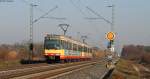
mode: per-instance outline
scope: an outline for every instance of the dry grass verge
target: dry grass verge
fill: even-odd
[[[113,73],[111,79],[139,79],[138,76],[138,74],[134,69],[132,65],[133,63],[130,61],[122,59],[120,59],[116,67],[116,68]]]

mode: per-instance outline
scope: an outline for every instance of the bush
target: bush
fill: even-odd
[[[150,64],[150,53],[146,53],[142,56],[141,63],[145,63]]]

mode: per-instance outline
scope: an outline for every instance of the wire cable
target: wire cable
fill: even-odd
[[[84,12],[71,0],[69,0],[72,5],[83,15],[86,16]]]

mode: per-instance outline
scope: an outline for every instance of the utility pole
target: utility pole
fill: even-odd
[[[67,24],[59,24],[59,26],[63,31],[64,32],[63,35],[66,35],[66,33],[68,29],[68,27],[71,25]]]
[[[112,17],[111,17],[111,21],[108,20],[96,12],[94,10],[87,6],[86,8],[94,14],[99,17],[98,18],[100,18],[105,21],[106,23],[110,24],[110,31],[112,31],[110,32],[111,33],[111,35],[113,34],[111,32],[114,32],[114,5],[108,6],[107,7],[111,7],[112,8]],[[111,52],[114,52],[114,40],[109,40],[109,45],[108,45],[108,49],[110,49]],[[88,19],[96,19],[96,18],[88,18]],[[113,33],[114,34],[114,33]]]
[[[20,0],[23,1],[25,3],[30,6],[30,32],[29,45],[29,58],[27,59],[32,60],[33,54],[33,50],[34,46],[33,41],[33,35],[34,31],[33,33],[34,23],[35,23],[39,21],[40,19],[44,18],[53,19],[60,20],[64,20],[67,18],[63,18],[51,17],[46,17],[48,14],[58,8],[58,6],[56,6],[48,11],[49,12],[43,12],[45,13],[38,18],[36,19],[32,18],[34,17],[33,9],[35,9],[33,8],[39,5],[35,5],[32,3],[28,3],[28,2],[24,0]]]
[[[32,60],[33,54],[33,50],[34,46],[33,41],[33,33],[34,23],[38,22],[40,19],[45,18],[45,16],[49,14],[49,13],[53,11],[57,8],[59,7],[56,6],[48,11],[49,12],[44,13],[43,15],[36,19],[32,18],[34,17],[33,9],[35,6],[39,6],[37,5],[35,5],[31,3],[30,6],[30,38],[29,43],[30,41],[29,46],[30,53],[29,56],[29,60]]]
[[[111,27],[111,31],[114,31],[114,14],[115,16],[114,9],[115,5],[113,3],[111,6],[107,6],[107,7],[111,7],[112,9],[112,15],[111,20],[112,18]]]
[[[112,15],[111,20],[112,18],[111,25],[111,32],[114,32],[114,14],[115,16],[114,9],[115,5],[113,3],[111,6],[107,6],[107,7],[111,7],[112,9]],[[114,45],[114,39],[109,41],[110,43],[110,50],[111,52],[115,52],[114,49],[115,48]]]
[[[114,27],[114,10],[115,4],[114,6],[113,2],[111,6],[107,6],[107,7],[111,7],[112,10],[111,21],[112,19],[111,24],[111,29],[110,30],[112,31],[108,32],[107,37],[109,39],[108,50],[110,51],[110,55],[108,55],[108,60],[109,60],[107,65],[105,65],[109,68],[113,68],[114,64],[112,63],[113,59],[114,56],[115,58],[115,47],[114,42],[115,38]]]
[[[33,15],[33,9],[35,6],[39,6],[37,5],[35,5],[31,3],[30,6],[30,38],[29,43],[30,41],[29,47],[30,51],[29,60],[32,60],[33,54],[33,47],[34,49],[33,40],[33,19],[34,15],[33,17],[34,13]]]
[[[111,6],[107,6],[107,7],[111,7],[112,9],[111,21],[110,21],[106,19],[102,16],[90,8],[88,7],[86,7],[87,9],[96,15],[107,23],[110,24],[111,28],[110,26],[110,32],[108,32],[106,36],[109,42],[108,41],[108,46],[107,47],[110,52],[108,56],[108,60],[109,60],[107,65],[105,65],[109,68],[113,67],[112,64],[112,60],[114,52],[115,52],[114,47],[115,47],[114,44],[115,35],[114,30],[114,7],[115,7],[113,3]],[[87,18],[90,19],[97,19],[95,18]]]

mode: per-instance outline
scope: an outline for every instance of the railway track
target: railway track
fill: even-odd
[[[9,66],[4,68],[0,68],[0,72],[3,71],[13,70],[18,69],[30,68],[34,67],[47,66],[49,64],[45,63],[40,63],[38,64],[21,64],[13,66]]]
[[[97,62],[93,61],[85,61],[83,62],[68,63],[62,64],[58,64],[43,66],[36,67],[26,68],[20,69],[10,70],[4,71],[0,71],[0,79],[6,79],[10,78],[15,79],[40,79],[52,77],[50,78],[55,77],[56,77],[56,74],[58,77],[58,73],[60,75],[62,73],[68,73],[72,71],[72,72],[78,69],[80,69],[88,67],[93,64]]]

